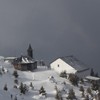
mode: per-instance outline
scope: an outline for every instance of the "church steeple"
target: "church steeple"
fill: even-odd
[[[31,46],[31,44],[29,44],[29,46],[27,50],[27,55],[32,58],[33,58],[33,50]]]

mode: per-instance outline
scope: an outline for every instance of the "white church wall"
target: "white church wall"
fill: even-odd
[[[64,72],[62,71],[66,71],[68,73],[76,73],[78,71],[76,70],[65,62],[61,59],[60,58],[58,59],[49,65],[51,66],[51,69],[53,69],[59,73]]]

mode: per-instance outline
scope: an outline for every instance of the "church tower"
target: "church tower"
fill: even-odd
[[[31,44],[29,44],[29,46],[27,50],[27,55],[33,59],[33,50],[31,46]]]

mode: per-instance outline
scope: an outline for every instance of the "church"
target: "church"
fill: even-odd
[[[60,75],[60,73],[65,71],[67,74],[75,74],[81,78],[88,76],[90,74],[90,70],[87,66],[87,65],[82,62],[72,55],[68,56],[62,57],[60,57],[53,61],[50,65],[51,69],[52,69],[59,73]]]
[[[22,71],[35,71],[33,70],[37,68],[37,61],[35,61],[35,59],[33,57],[33,50],[31,46],[31,44],[29,44],[29,46],[27,50],[27,56],[20,55],[22,56],[18,57],[15,59],[14,60],[12,64],[14,65],[14,68]]]

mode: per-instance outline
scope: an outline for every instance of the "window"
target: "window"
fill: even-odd
[[[58,66],[59,68],[59,63]]]

